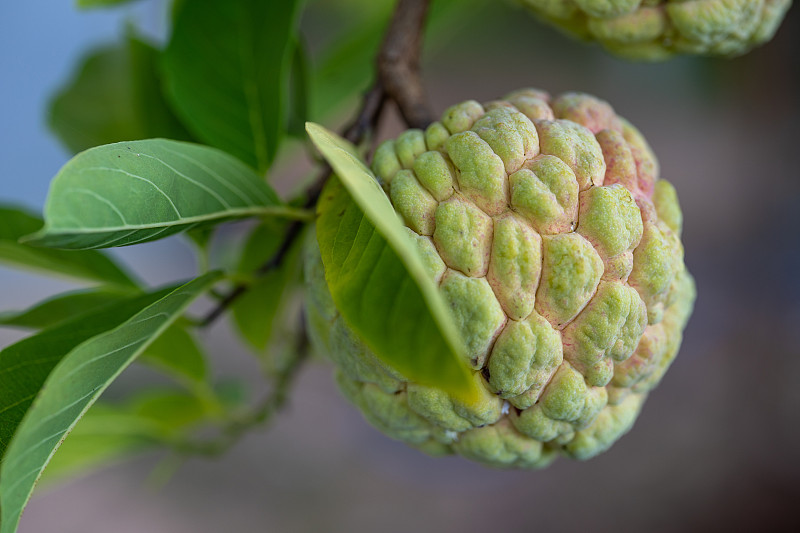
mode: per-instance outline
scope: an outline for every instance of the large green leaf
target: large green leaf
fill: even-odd
[[[36,482],[57,448],[76,423],[97,398],[130,363],[162,332],[183,313],[189,304],[219,278],[219,273],[211,273],[196,279],[167,294],[114,329],[93,337],[70,351],[51,372],[16,432],[0,466],[0,533],[13,533]]]
[[[112,291],[99,289],[65,293],[43,301],[26,310],[13,312],[0,312],[0,325],[34,329],[40,329],[52,326],[65,321],[73,319],[77,316],[108,305],[114,303],[122,301],[130,297],[130,293]]]
[[[191,131],[205,142],[229,152],[260,171],[266,171],[274,157],[287,125],[287,91],[301,0],[264,1],[260,0],[208,0],[201,2],[184,2],[175,12],[172,35],[164,56],[164,71],[169,96],[174,107]]]
[[[190,141],[191,137],[169,108],[162,92],[158,69],[159,52],[148,44],[130,35],[123,43],[98,49],[89,55],[79,67],[77,74],[68,84],[57,93],[51,104],[49,112],[49,125],[66,147],[75,153],[100,145],[122,141],[161,137]]]
[[[296,216],[298,211],[284,206],[275,193],[253,170],[226,153],[207,146],[162,139],[153,139],[118,143],[94,148],[78,154],[64,166],[53,180],[45,207],[45,227],[26,240],[37,245],[61,248],[82,249],[130,245],[159,239],[200,225],[239,217],[265,215]]]
[[[399,221],[393,207],[373,176],[356,154],[353,146],[321,126],[310,123],[306,127],[312,140],[339,177],[326,187],[318,207],[317,235],[328,284],[337,307],[348,324],[378,356],[413,381],[440,387],[469,399],[475,391],[466,363],[465,348],[449,311],[433,280],[429,277],[412,241]]]
[[[41,228],[43,220],[19,208],[0,205],[0,263],[50,274],[54,274],[96,282],[118,285],[126,287],[135,287],[136,283],[125,272],[103,253],[96,251],[64,251],[39,248],[17,242],[21,238]]]
[[[36,395],[55,366],[74,348],[88,339],[118,326],[149,305],[162,298],[175,288],[168,288],[153,293],[128,298],[120,303],[104,306],[95,310],[76,315],[73,319],[47,329],[7,347],[0,352],[0,460],[4,456],[7,446]]]

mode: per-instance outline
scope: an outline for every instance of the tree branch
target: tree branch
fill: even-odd
[[[432,121],[432,116],[427,103],[420,73],[423,31],[430,0],[399,0],[393,17],[384,39],[378,58],[378,75],[385,88],[387,94],[397,105],[403,118],[408,126],[414,128],[426,128]]]
[[[375,128],[382,112],[386,97],[381,83],[377,82],[364,96],[361,108],[355,120],[344,130],[343,134],[346,139],[355,144],[360,144],[370,131]],[[260,277],[279,267],[301,233],[306,223],[295,219],[289,224],[280,245],[274,254],[256,271],[256,275]],[[212,324],[218,318],[248,289],[248,285],[240,283],[221,299],[217,304],[200,322],[200,327],[206,327]],[[304,203],[304,208],[311,208],[315,206],[324,186],[333,171],[326,164],[319,177],[306,191],[306,199]]]

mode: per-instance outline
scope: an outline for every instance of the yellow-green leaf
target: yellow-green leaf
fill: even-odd
[[[339,177],[326,186],[318,207],[317,235],[328,284],[337,307],[348,324],[378,356],[411,380],[441,388],[468,399],[474,397],[475,389],[462,355],[465,349],[451,315],[433,280],[429,277],[422,262],[386,196],[371,173],[356,154],[353,146],[319,125],[309,123],[306,128],[312,140]]]

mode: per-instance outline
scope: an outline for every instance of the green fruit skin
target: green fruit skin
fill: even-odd
[[[580,39],[599,42],[610,52],[631,60],[660,61],[679,54],[734,57],[740,55],[771,40],[793,0],[516,0],[539,18]]]
[[[539,90],[524,89],[483,105],[471,100],[451,107],[427,131],[410,130],[378,147],[371,167],[403,222],[432,280],[437,283],[463,337],[469,364],[482,399],[468,406],[438,389],[413,383],[378,359],[351,330],[338,312],[328,290],[316,240],[308,239],[305,273],[309,286],[306,309],[312,346],[333,360],[340,389],[373,426],[388,435],[434,455],[454,454],[500,468],[543,468],[560,455],[585,460],[606,450],[631,428],[649,391],[657,385],[676,356],[695,298],[695,285],[683,262],[682,217],[674,187],[658,177],[658,163],[642,135],[603,101],[581,93],[570,93],[554,98]]]

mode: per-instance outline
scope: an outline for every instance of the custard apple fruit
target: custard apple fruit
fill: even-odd
[[[791,4],[791,0],[517,0],[542,19],[579,38],[597,41],[612,53],[632,59],[661,60],[676,54],[689,54],[734,56],[742,54],[772,38]]]
[[[695,296],[694,281],[684,266],[681,234],[682,217],[674,187],[658,177],[658,163],[642,135],[605,102],[586,94],[571,93],[552,98],[541,91],[526,88],[485,104],[470,100],[451,107],[424,131],[413,128],[379,146],[371,166],[451,311],[467,349],[468,364],[482,394],[480,401],[468,405],[438,389],[409,381],[370,352],[337,311],[327,287],[318,248],[312,244],[305,269],[310,288],[306,309],[312,343],[336,363],[339,387],[374,426],[390,436],[433,454],[455,453],[497,467],[542,468],[559,454],[583,460],[604,451],[631,427],[649,391],[656,386],[677,354]]]

